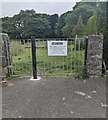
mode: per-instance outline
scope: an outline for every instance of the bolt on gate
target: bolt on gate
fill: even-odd
[[[75,37],[77,38],[41,38],[43,39],[37,38],[35,39],[36,53],[36,59],[37,71],[37,75],[52,76],[71,76],[76,74],[82,71],[84,67],[85,51],[85,38],[79,38]],[[11,46],[12,62],[12,73],[13,75],[30,76],[32,75],[33,68],[32,65],[32,54],[31,43],[31,39],[22,39],[18,40],[12,40],[10,41]],[[48,42],[51,41],[58,41],[62,42],[66,41],[67,45],[67,55],[63,56],[55,56],[48,55]],[[57,51],[56,49],[55,51]],[[60,52],[60,49],[59,50]]]

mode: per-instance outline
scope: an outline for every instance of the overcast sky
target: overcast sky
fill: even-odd
[[[60,15],[65,12],[71,10],[72,10],[72,8],[75,4],[77,2],[81,0],[64,0],[66,1],[62,0],[2,0],[2,2],[0,2],[1,4],[2,12],[0,13],[0,17],[8,16],[12,16],[19,13],[21,11],[19,10],[34,9],[37,13],[41,13],[52,14],[56,13]]]

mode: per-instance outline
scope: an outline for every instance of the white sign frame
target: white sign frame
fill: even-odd
[[[52,40],[48,41],[47,40],[48,50],[48,56],[67,56],[67,41],[53,41],[55,40],[51,41]]]

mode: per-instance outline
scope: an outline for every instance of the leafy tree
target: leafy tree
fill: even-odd
[[[105,21],[103,18],[105,18],[103,16],[105,12],[105,11],[102,10],[100,6],[103,4],[101,3],[97,3],[96,9],[95,10],[93,16],[89,18],[87,25],[87,34],[98,34],[103,33],[103,28]]]
[[[66,24],[65,20],[67,16],[68,15],[72,12],[70,11],[67,12],[62,14],[58,19],[58,21],[56,25],[56,30],[55,30],[57,37],[64,37],[62,29],[65,25]]]
[[[30,38],[32,36],[39,37],[43,37],[41,38],[46,37],[48,37],[51,33],[51,27],[49,21],[45,19],[41,18],[33,18],[29,20],[28,20],[25,27],[26,28],[24,32],[26,32],[22,34],[25,35],[26,38]],[[24,34],[27,33],[29,34]]]
[[[49,21],[50,16],[45,14],[35,14],[37,13],[33,10],[21,10],[19,14],[15,15],[14,16],[10,18],[10,17],[3,18],[2,21],[3,21],[2,26],[3,26],[2,28],[3,32],[5,32],[9,34],[10,38],[16,38],[14,39],[23,38],[29,38],[33,35],[35,35],[35,37],[47,37],[51,36],[51,30],[52,32],[51,28],[50,19]]]
[[[51,30],[52,30],[51,37],[56,37],[56,32],[55,34],[56,29],[55,31],[56,27],[56,25],[58,21],[58,14],[53,14],[55,15],[51,15],[50,18]]]
[[[85,27],[87,23],[89,18],[93,15],[94,11],[95,8],[93,7],[97,4],[93,3],[91,4],[92,3],[84,2],[85,3],[80,2],[75,5],[77,6],[74,6],[73,11],[69,14],[67,16],[65,20],[65,25],[62,30],[65,37],[74,37],[75,33],[75,31],[78,31],[77,25],[78,27],[77,23],[78,25],[78,21],[80,14],[82,17],[82,21],[84,22],[80,24],[84,29],[84,25]],[[81,35],[81,34],[81,33],[76,33],[80,35]],[[94,6],[91,5],[93,4]],[[68,30],[68,34],[67,32]],[[84,34],[82,33],[82,35]],[[83,29],[82,31],[83,32]]]
[[[97,28],[96,23],[96,18],[97,17],[93,16],[91,17],[90,17],[87,24],[87,28],[86,31],[87,35],[92,34],[96,34],[97,32],[96,26]]]
[[[85,27],[82,20],[82,16],[80,15],[78,20],[77,25],[74,26],[73,32],[74,36],[76,35],[80,36],[84,35]]]

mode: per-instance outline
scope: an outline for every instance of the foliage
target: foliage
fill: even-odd
[[[78,21],[76,25],[74,27],[73,31],[74,37],[76,35],[80,36],[84,35],[85,26],[84,25],[82,20],[82,16],[80,15],[78,19]]]
[[[92,34],[96,34],[97,32],[97,28],[96,30],[97,25],[96,27],[96,22],[95,18],[97,17],[93,16],[89,18],[87,25],[86,33],[87,35]]]
[[[108,68],[108,32],[107,34],[108,30],[107,31],[108,27],[108,21],[107,23],[108,19],[107,21],[108,7],[108,2],[98,2],[96,6],[96,8],[92,17],[90,17],[87,23],[87,27],[86,32],[87,35],[96,34],[101,35],[99,34],[103,34],[104,36],[104,40],[103,49],[104,47],[103,54],[103,59],[105,62],[107,66],[107,70]]]
[[[19,38],[31,38],[32,34],[33,35],[36,37],[50,37],[54,35],[54,33],[55,35],[54,30],[58,17],[57,13],[56,15],[49,16],[51,15],[43,14],[38,14],[33,10],[21,10],[19,14],[15,15],[11,18],[10,17],[6,17],[2,18],[2,31],[9,34],[10,38],[18,39]]]
[[[51,36],[56,37],[56,35],[55,30],[56,32],[56,27],[58,20],[58,14],[55,14],[50,16],[51,29],[52,31]]]
[[[62,29],[65,25],[65,20],[67,16],[68,15],[73,11],[69,11],[67,12],[62,14],[58,19],[58,21],[56,25],[56,33],[57,37],[64,37],[65,35],[63,33]]]
[[[104,4],[104,8],[105,7],[105,3],[97,3],[97,6],[92,17],[89,18],[87,25],[87,34],[90,34],[88,35],[93,34],[97,34],[104,33],[104,28],[103,30],[105,23],[105,15],[106,11],[105,13],[105,8],[103,9],[102,5],[103,6]]]
[[[77,28],[77,24],[78,22],[79,16],[82,16],[82,22],[84,25],[85,26],[88,20],[93,14],[94,8],[95,10],[95,4],[97,3],[79,2],[73,7],[73,10],[69,11],[68,10],[65,14],[64,12],[59,18],[58,14],[51,15],[43,14],[37,14],[33,9],[31,10],[21,10],[19,14],[15,15],[12,17],[6,17],[2,18],[2,31],[8,33],[11,39],[12,38],[16,39],[21,38],[29,38],[33,35],[36,37],[73,37],[75,33],[74,34],[73,31],[74,28],[74,32],[78,30],[76,30],[79,26]]]
[[[86,49],[85,48],[85,40],[84,40],[80,38],[79,38],[77,39],[76,40],[76,50],[78,51]]]
[[[83,35],[84,33],[84,31],[85,27],[84,27],[87,23],[88,19],[92,16],[95,8],[94,9],[95,3],[93,3],[94,6],[91,5],[93,4],[86,2],[82,3],[80,2],[78,3],[77,3],[75,7],[74,7],[72,12],[69,14],[67,16],[65,20],[65,25],[62,30],[64,35],[68,37],[73,37],[77,34],[75,33],[79,34],[79,36]],[[81,27],[82,29],[79,28]]]

